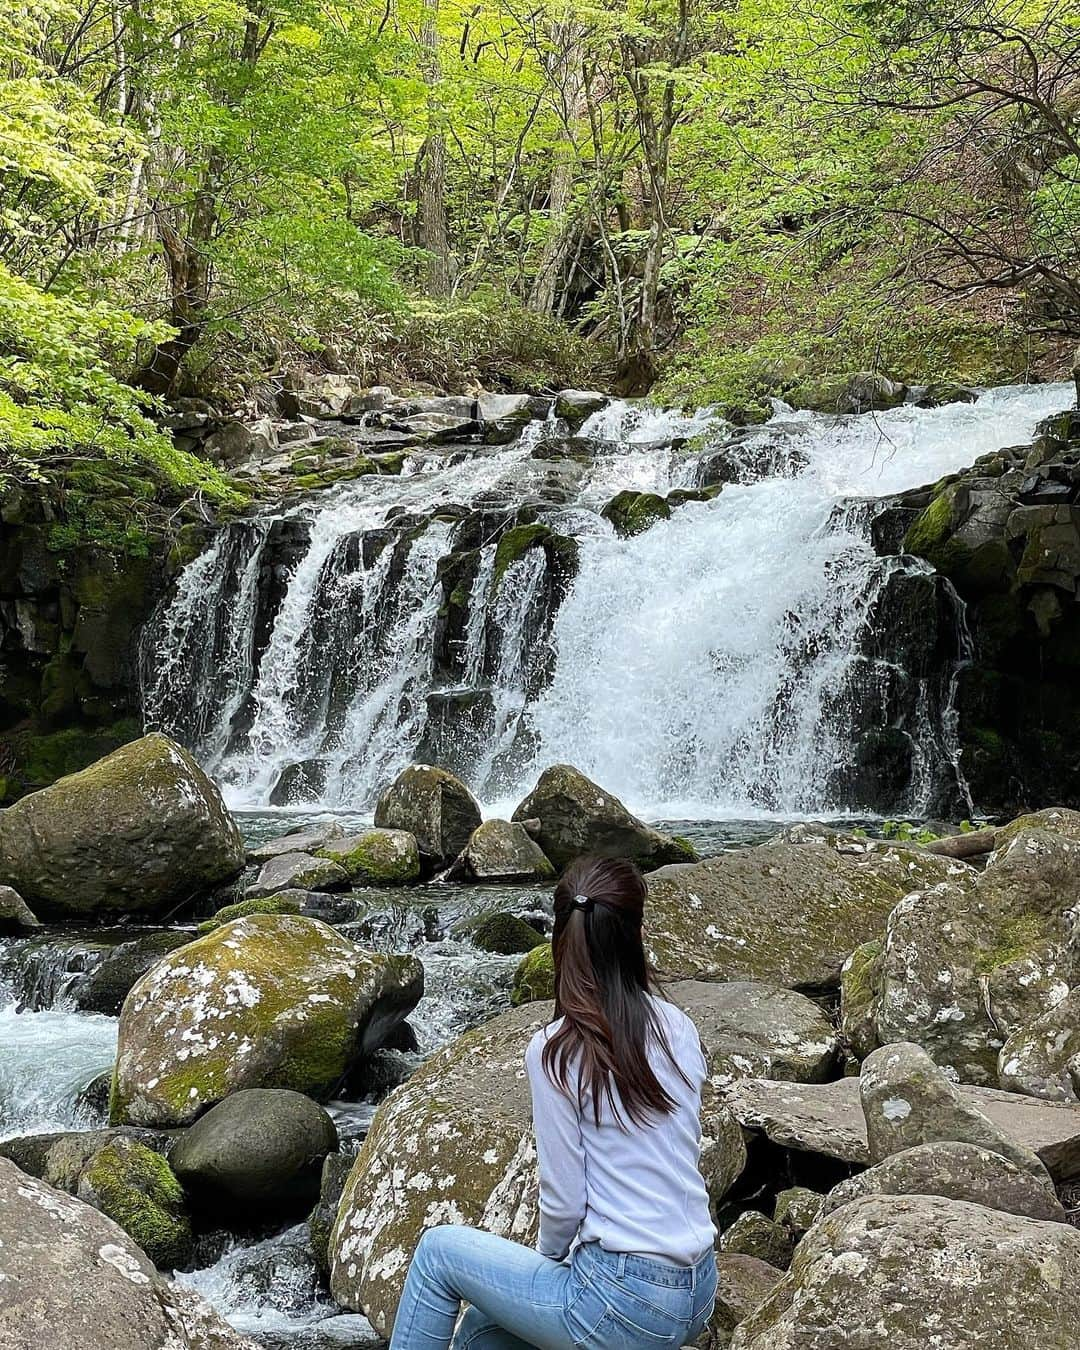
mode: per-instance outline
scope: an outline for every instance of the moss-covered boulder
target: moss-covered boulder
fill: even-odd
[[[850,1051],[859,1059],[863,1059],[878,1046],[875,1019],[878,998],[880,994],[883,943],[879,938],[862,944],[853,951],[844,963],[841,970],[841,1012],[840,1029]]]
[[[539,821],[534,837],[545,855],[559,869],[582,853],[628,858],[646,871],[673,863],[695,862],[697,856],[692,846],[685,840],[660,833],[634,816],[617,797],[600,787],[571,765],[555,765],[543,771],[535,787],[513,812],[514,822]]]
[[[224,906],[209,919],[199,923],[197,931],[199,936],[212,932],[231,920],[257,914],[279,915],[284,914],[300,914],[310,892],[298,889],[278,892],[272,895],[250,898]]]
[[[554,880],[555,868],[522,824],[494,819],[484,822],[474,830],[460,860],[463,875],[480,882],[517,882]]]
[[[1070,1350],[1080,1312],[1080,1233],[1065,1224],[1040,1222],[937,1196],[869,1196],[846,1205],[820,1221],[797,1246],[789,1273],[734,1332],[731,1350],[798,1350],[802,1347],[888,1346],[893,1350],[965,1350],[991,1343],[999,1350]]]
[[[96,1208],[28,1176],[8,1160],[0,1159],[0,1285],[0,1335],[11,1350],[99,1346],[115,1350],[257,1350],[253,1343],[229,1327],[197,1296],[170,1285],[123,1229]]]
[[[331,1290],[345,1308],[363,1309],[380,1335],[389,1331],[412,1253],[425,1227],[448,1222],[472,1224],[521,1242],[533,1242],[536,1230],[537,1173],[524,1054],[530,1038],[553,1014],[550,1002],[515,1009],[457,1040],[433,1058],[380,1106],[345,1188],[330,1244]],[[727,1110],[710,1092],[703,1109],[702,1171],[714,1200],[724,1195],[746,1162],[742,1136]]]
[[[453,936],[465,938],[482,951],[503,955],[512,955],[529,952],[547,944],[547,939],[526,921],[511,912],[500,910],[472,916],[453,926]]]
[[[418,880],[421,874],[420,856],[417,841],[413,834],[405,830],[373,828],[332,840],[318,850],[318,857],[329,859],[344,869],[351,883],[360,886],[385,886],[408,885]]]
[[[794,1244],[792,1233],[759,1211],[746,1210],[737,1217],[732,1224],[721,1233],[717,1242],[717,1249],[721,1252],[750,1256],[762,1261],[777,1269],[786,1269],[790,1262]]]
[[[192,1245],[192,1228],[182,1187],[166,1159],[157,1152],[133,1140],[119,1137],[104,1145],[89,1159],[80,1176],[76,1192],[79,1199],[91,1204],[116,1222],[159,1268],[171,1268],[184,1262],[190,1254]]]
[[[318,1200],[308,1219],[309,1247],[317,1267],[323,1277],[329,1279],[329,1248],[331,1236],[346,1183],[355,1161],[355,1155],[351,1153],[336,1152],[326,1155],[321,1172]]]
[[[691,867],[665,867],[649,876],[646,941],[650,957],[660,971],[673,978],[762,981],[808,992],[837,988],[843,963],[855,945],[878,938],[891,911],[909,890],[970,873],[968,865],[887,842],[831,837],[803,843],[778,842],[727,852]]]
[[[450,772],[430,765],[409,765],[382,794],[376,806],[374,821],[377,828],[410,833],[414,836],[423,862],[430,867],[450,864],[464,850],[473,832],[481,822],[480,807],[467,787]]]
[[[414,957],[367,953],[319,920],[289,915],[250,915],[230,922],[165,957],[134,986],[122,1009],[110,1111],[113,1122],[167,1127],[186,1124],[232,1092],[245,1087],[282,1087],[327,1099],[357,1059],[377,1048],[418,1002],[423,990],[423,968]]]
[[[850,414],[892,409],[902,404],[907,396],[907,386],[893,381],[880,372],[859,371],[832,375],[825,375],[807,378],[783,395],[793,407],[828,413]]]
[[[153,734],[124,746],[99,762],[17,802],[0,814],[0,881],[15,888],[42,916],[83,918],[109,912],[162,913],[237,875],[244,863],[243,841],[217,790],[188,753],[164,736]]]
[[[964,1082],[997,1084],[1001,1048],[1008,1037],[1058,1004],[1080,980],[1080,952],[1074,939],[1071,912],[1080,883],[1080,842],[1069,833],[1070,821],[1061,829],[1045,829],[1046,821],[1038,818],[1002,832],[1003,841],[982,873],[965,871],[946,881],[913,889],[888,917],[881,961],[880,992],[873,1017],[878,1042],[914,1041]]]
[[[511,1004],[516,1007],[531,1002],[553,999],[555,991],[553,951],[550,943],[545,942],[533,947],[524,957],[515,970],[511,993]]]
[[[201,1206],[208,1207],[225,1227],[246,1226],[253,1215],[283,1219],[294,1214],[308,1212],[317,1198],[323,1161],[338,1148],[338,1133],[330,1115],[308,1096],[288,1090],[255,1088],[234,1092],[209,1110],[181,1135],[169,1151],[169,1162],[185,1188]]]
[[[610,522],[617,535],[622,538],[630,538],[645,531],[658,521],[670,519],[671,509],[665,498],[655,493],[634,491],[628,489],[619,493],[602,508],[600,515]]]

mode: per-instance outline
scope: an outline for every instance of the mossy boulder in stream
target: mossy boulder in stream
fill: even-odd
[[[110,1109],[112,1121],[162,1127],[187,1124],[230,1093],[247,1087],[288,1087],[325,1101],[355,1061],[378,1047],[415,1006],[423,991],[423,968],[414,957],[367,953],[319,920],[290,915],[250,915],[230,922],[165,957],[134,986],[122,1009]]]
[[[245,855],[239,832],[215,787],[187,752],[164,736],[155,733],[128,744],[93,765],[21,800],[0,814],[0,882],[13,886],[41,917],[85,918],[111,912],[162,914],[240,873]]]
[[[135,1141],[121,1137],[114,1139],[96,1152],[82,1171],[76,1192],[79,1198],[91,1204],[119,1224],[158,1267],[170,1268],[183,1262],[191,1254],[192,1230],[182,1186],[163,1156]]]
[[[430,866],[446,865],[456,859],[466,846],[472,833],[481,822],[480,808],[474,797],[460,780],[445,770],[430,765],[414,764],[404,769],[380,797],[375,810],[375,824],[377,828],[410,833],[414,836],[422,859]]]
[[[601,511],[601,516],[611,522],[616,534],[623,538],[630,538],[645,531],[658,521],[671,518],[671,508],[664,498],[654,493],[623,490],[608,502]]]
[[[530,1038],[553,1014],[547,1001],[515,1009],[458,1039],[430,1060],[380,1106],[348,1180],[330,1241],[331,1290],[340,1305],[365,1312],[379,1334],[389,1333],[411,1256],[425,1228],[442,1223],[467,1223],[527,1244],[535,1240],[538,1184],[529,1091],[523,1059]],[[741,1133],[729,1112],[707,1086],[703,1106],[702,1172],[714,1202],[724,1195],[743,1168],[746,1156]]]
[[[515,1006],[541,1000],[554,999],[555,981],[553,951],[550,943],[534,946],[524,957],[515,970],[511,994],[511,1003]]]
[[[420,857],[417,841],[413,834],[405,830],[375,828],[332,840],[318,850],[318,856],[331,860],[343,868],[354,886],[386,886],[407,885],[418,880],[421,873]]]

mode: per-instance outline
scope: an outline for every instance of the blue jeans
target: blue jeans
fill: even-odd
[[[453,1340],[455,1350],[661,1350],[674,1350],[696,1339],[711,1317],[716,1288],[715,1257],[710,1250],[691,1268],[640,1256],[607,1252],[594,1242],[577,1247],[568,1263],[559,1263],[517,1243],[471,1227],[448,1225],[427,1229],[417,1247],[397,1311],[389,1350],[447,1350]],[[454,1335],[461,1301],[471,1304]]]

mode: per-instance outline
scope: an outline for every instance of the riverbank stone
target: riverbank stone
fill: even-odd
[[[496,911],[471,917],[454,926],[451,933],[456,937],[464,937],[482,951],[502,955],[512,955],[529,952],[536,948],[548,945],[546,938],[522,918],[508,911]]]
[[[116,1222],[159,1268],[172,1268],[187,1260],[192,1250],[193,1234],[183,1189],[165,1157],[137,1141],[120,1136],[112,1139],[93,1154],[81,1171],[75,1192],[79,1199],[91,1204]]]
[[[536,840],[546,857],[559,869],[581,854],[628,858],[646,872],[669,863],[694,862],[697,855],[689,842],[662,834],[633,816],[619,799],[596,784],[570,765],[555,765],[543,771],[535,787],[513,812],[513,821],[539,820]]]
[[[1050,1100],[1073,1102],[1080,1100],[1077,1083],[1080,1067],[1080,989],[1073,989],[1063,1000],[1008,1037],[1000,1051],[998,1065],[1000,1086],[1004,1089]]]
[[[447,771],[430,765],[415,764],[407,767],[381,795],[376,806],[374,821],[377,828],[406,831],[415,837],[422,860],[429,867],[445,866],[454,861],[467,845],[473,832],[482,822],[478,803],[462,782]]]
[[[338,1137],[333,1120],[323,1108],[304,1094],[282,1089],[244,1089],[231,1094],[199,1118],[171,1147],[168,1161],[185,1189],[201,1207],[209,1208],[228,1228],[230,1215],[237,1215],[245,1224],[251,1212],[283,1218],[299,1211],[308,1211],[318,1198],[321,1169],[326,1156],[337,1151]]]
[[[133,987],[122,1009],[110,1109],[112,1121],[162,1127],[188,1124],[231,1092],[250,1087],[288,1088],[324,1101],[358,1060],[379,1047],[415,1006],[423,992],[423,966],[412,956],[391,956],[364,951],[319,920],[290,915],[254,915],[236,919],[166,956]]]
[[[349,875],[344,867],[327,857],[317,857],[302,853],[287,853],[277,855],[264,863],[255,882],[246,888],[245,898],[258,900],[290,890],[331,891],[345,889],[349,884]]]
[[[0,883],[12,886],[41,918],[87,918],[107,913],[163,914],[237,876],[244,863],[244,850],[240,835],[217,790],[188,753],[166,737],[155,733],[129,743],[91,766],[23,798],[0,813]]]
[[[0,935],[18,933],[40,926],[40,922],[20,895],[10,886],[0,884]]]
[[[82,979],[74,985],[70,996],[76,1008],[84,1012],[92,1012],[118,1017],[125,998],[136,982],[164,956],[187,943],[191,934],[173,929],[164,929],[117,945]]]

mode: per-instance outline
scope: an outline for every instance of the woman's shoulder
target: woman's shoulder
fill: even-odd
[[[560,1017],[539,1027],[531,1038],[526,1049],[526,1063],[538,1063],[546,1043],[562,1024],[564,1020]]]

